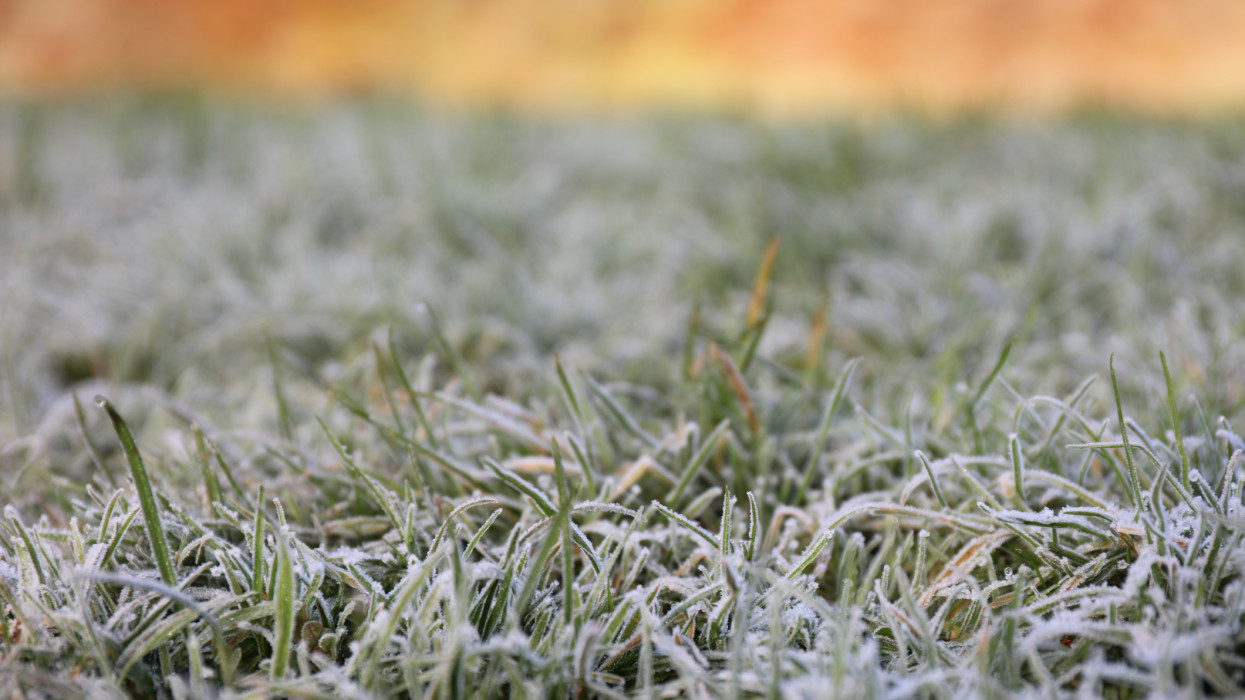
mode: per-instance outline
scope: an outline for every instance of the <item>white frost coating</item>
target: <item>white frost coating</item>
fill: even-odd
[[[372,636],[388,627],[391,617],[390,611],[382,605],[375,612],[371,623],[367,632],[367,636]]]
[[[1245,441],[1240,436],[1233,432],[1223,428],[1215,430],[1215,436],[1228,442],[1234,451],[1239,450],[1245,450]]]
[[[339,547],[325,553],[326,558],[344,566],[351,565],[356,565],[374,557],[360,549],[345,547]]]
[[[799,602],[786,607],[782,611],[782,621],[786,629],[790,630],[802,625],[808,625],[811,630],[817,630],[821,622],[821,617],[811,608],[803,602]]]
[[[1209,625],[1201,627],[1194,632],[1177,633],[1168,628],[1143,625],[1131,625],[1130,629],[1133,637],[1127,648],[1130,658],[1140,665],[1152,667],[1189,661],[1208,651],[1230,643],[1233,637],[1232,630],[1223,625]]]
[[[325,566],[323,562],[317,558],[309,557],[304,560],[302,564],[305,573],[310,577],[322,576],[325,571]]]
[[[0,559],[0,576],[9,587],[13,588],[18,585],[19,573],[18,569],[8,562]]]
[[[504,576],[504,571],[498,564],[488,561],[476,561],[468,564],[466,573],[469,581],[473,582],[482,580],[499,579]]]
[[[99,564],[107,550],[107,545],[103,543],[97,543],[89,547],[84,557],[84,567],[90,570],[98,569]]]
[[[1143,586],[1147,584],[1153,574],[1152,567],[1157,564],[1169,570],[1180,565],[1178,561],[1174,556],[1159,556],[1151,550],[1142,552],[1130,566],[1125,581],[1120,587],[1121,595],[1126,598],[1138,596]]]

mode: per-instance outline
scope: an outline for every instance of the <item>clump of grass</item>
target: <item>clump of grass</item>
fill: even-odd
[[[151,480],[125,421],[102,399],[131,468],[132,483],[75,503],[70,523],[28,525],[10,508],[2,590],[4,663],[13,688],[74,688],[103,694],[394,695],[453,697],[669,694],[814,695],[829,688],[870,687],[886,697],[959,692],[1231,693],[1239,686],[1242,601],[1240,439],[1225,420],[1210,440],[1152,436],[1127,416],[1122,401],[1106,412],[1082,390],[1064,399],[1019,396],[987,385],[1008,374],[999,361],[966,405],[949,396],[953,418],[939,431],[916,432],[834,410],[851,395],[852,360],[819,402],[792,417],[789,405],[814,386],[794,386],[748,415],[738,408],[740,383],[761,381],[765,365],[729,377],[705,363],[678,389],[707,425],[625,397],[603,381],[559,364],[555,371],[568,411],[542,415],[495,397],[470,398],[452,377],[438,390],[414,391],[404,402],[384,376],[405,374],[402,355],[390,349],[362,394],[336,388],[337,406],[320,417],[333,450],[308,452],[284,442],[264,447],[278,458],[262,482],[250,472],[236,483],[254,499],[234,499],[218,486],[227,453],[244,449],[245,437],[187,434],[198,446],[217,445],[215,463],[199,448],[201,485],[177,492]],[[705,344],[703,354],[747,352],[745,336],[736,347]],[[141,512],[147,527],[143,534],[127,526]]]
[[[1232,695],[1245,683],[1242,488],[1240,293],[1239,129],[1085,122],[1053,126],[758,127],[718,121],[625,126],[444,123],[425,117],[345,106],[300,120],[206,110],[195,158],[178,154],[179,121],[118,106],[55,110],[21,177],[38,178],[38,198],[0,195],[1,231],[45,231],[75,273],[63,280],[34,238],[16,237],[0,260],[0,432],[6,507],[0,528],[0,694],[165,697],[811,697],[858,692],[874,697]],[[156,136],[138,141],[107,130],[133,117]],[[117,216],[82,230],[69,203]],[[73,393],[107,393],[118,405],[84,411]],[[118,181],[142,194],[140,208],[116,190],[91,188]]]

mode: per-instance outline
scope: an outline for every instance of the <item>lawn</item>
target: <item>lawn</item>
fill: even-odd
[[[1192,697],[1239,694],[1245,685],[1245,443],[1237,426],[1245,420],[1245,127],[1238,118],[1176,123],[1093,113],[1045,123],[966,117],[935,124],[910,118],[777,124],[675,115],[605,120],[531,120],[498,114],[444,115],[385,100],[297,107],[242,105],[168,96],[0,106],[0,684],[11,697],[938,697]]]

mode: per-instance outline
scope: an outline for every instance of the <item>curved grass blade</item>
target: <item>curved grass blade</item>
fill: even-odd
[[[821,552],[830,541],[834,534],[834,529],[828,528],[813,542],[808,547],[803,554],[800,560],[785,575],[787,579],[792,579],[799,575],[816,561]]]
[[[95,402],[107,412],[129,462],[132,477],[138,494],[154,556],[160,574],[165,583],[172,587],[176,587],[176,577],[168,549],[166,538],[161,524],[159,511],[143,461],[131,433],[123,419],[108,400],[101,395],[96,395]]]
[[[697,536],[716,549],[720,549],[722,545],[718,537],[712,534],[699,525],[694,522],[684,515],[669,508],[657,501],[652,501],[653,507],[667,518],[672,521],[682,526]]]
[[[916,450],[915,455],[922,464],[927,474],[928,479],[935,496],[942,508],[949,510],[950,508],[943,494],[936,476],[930,463],[921,450]]]

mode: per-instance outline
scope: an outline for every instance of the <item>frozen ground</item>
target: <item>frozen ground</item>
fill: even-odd
[[[1088,118],[1061,124],[813,124],[778,127],[689,119],[550,124],[483,116],[454,120],[384,103],[294,110],[207,106],[189,100],[0,108],[0,461],[5,517],[3,687],[118,693],[369,693],[781,693],[816,696],[830,683],[868,683],[874,694],[1229,693],[1245,674],[1239,474],[1228,468],[1245,398],[1245,133],[1239,122],[1187,125]],[[156,570],[142,519],[118,534],[116,521],[140,508],[107,417],[89,399],[105,393],[129,420],[152,473],[182,584],[210,615],[131,583]],[[285,673],[278,662],[282,570],[291,577],[297,623]],[[759,323],[747,324],[754,280],[769,239],[781,241]],[[1133,450],[1122,450],[1107,360],[1113,355]],[[825,433],[821,417],[851,357],[861,360]],[[1159,351],[1165,352],[1185,451],[1177,449]],[[234,468],[228,476],[193,439],[193,421]],[[548,449],[551,438],[578,455],[555,480]],[[257,488],[264,483],[268,537],[255,546]],[[315,417],[352,447],[359,472],[329,442]],[[233,651],[220,652],[207,619],[216,616]],[[724,496],[734,494],[734,525],[721,531]],[[608,503],[565,514],[558,491],[577,502]],[[209,669],[207,685],[184,679],[197,663]],[[118,577],[83,589],[83,575]]]

